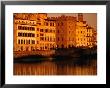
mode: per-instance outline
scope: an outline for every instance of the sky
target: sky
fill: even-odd
[[[87,21],[87,24],[96,29],[97,31],[97,13],[83,13],[83,17],[84,21]],[[76,13],[48,13],[48,16],[52,17],[55,16],[53,17],[64,15],[69,16],[73,16],[77,17],[79,15]]]

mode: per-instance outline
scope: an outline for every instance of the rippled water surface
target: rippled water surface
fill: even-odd
[[[43,58],[46,60],[39,61],[35,59],[37,59],[39,58],[34,59],[32,58],[27,58],[29,59],[25,59],[20,61],[14,62],[14,75],[97,75],[97,61],[96,59],[88,58],[85,59],[79,58],[68,59],[68,58],[65,60],[52,60],[56,58]]]

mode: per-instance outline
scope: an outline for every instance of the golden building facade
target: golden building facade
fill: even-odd
[[[75,39],[74,41],[75,36],[76,22],[76,17],[71,16],[67,16],[63,15],[61,17],[57,17],[56,20],[56,42],[57,48],[66,48],[71,47],[75,45]]]
[[[55,32],[56,28],[55,25],[55,21],[53,20],[48,20],[47,18],[47,14],[43,13],[36,14],[34,13],[16,13],[18,14],[14,14],[14,51],[28,51],[43,50],[48,50],[52,49],[56,47],[56,44],[55,39],[56,41]]]
[[[78,19],[76,27],[76,40],[75,38],[76,42],[75,46],[78,47],[87,47],[85,48],[89,47],[89,48],[93,47],[96,42],[96,37],[93,36],[95,36],[94,32],[95,34],[94,30],[95,29],[89,26],[88,25],[85,20],[84,22],[83,20],[83,16],[80,12],[80,14],[78,14]],[[95,40],[95,41],[94,42],[94,40]]]
[[[14,16],[14,51],[28,51],[45,50],[49,50],[57,48],[61,48],[76,47],[88,47],[90,48],[97,45],[97,33],[95,29],[87,25],[86,21],[83,21],[83,14],[81,13],[78,14],[78,18],[73,16],[66,16],[64,15],[56,17],[47,17],[49,16],[45,13],[15,13]]]
[[[35,50],[36,46],[36,21],[29,20],[23,19],[14,19],[14,51],[30,51]]]
[[[39,46],[40,50],[50,50],[56,48],[56,34],[55,36],[56,32],[56,26],[55,21],[47,18],[43,20],[41,21],[43,21],[41,25],[37,26],[39,28],[36,28],[40,31],[39,34],[36,34],[39,36],[39,40],[40,48]]]

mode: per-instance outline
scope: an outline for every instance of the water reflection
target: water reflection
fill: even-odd
[[[36,59],[28,58],[29,59],[21,60],[23,61],[18,61],[14,63],[14,75],[96,75],[97,73],[97,61],[96,59],[88,58],[84,59],[86,58],[77,58],[62,60],[58,60],[60,59],[56,60],[55,57],[53,61],[51,57],[51,60],[49,57],[48,60],[44,61],[45,60],[39,61],[37,60],[36,62]],[[31,63],[29,60],[31,59]],[[45,59],[47,59],[46,57]]]

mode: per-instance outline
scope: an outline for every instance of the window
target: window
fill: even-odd
[[[25,45],[25,41],[24,39],[24,43]]]
[[[50,26],[52,26],[52,23],[50,23]]]
[[[27,30],[30,30],[30,27],[27,27]]]
[[[32,34],[32,37],[35,37],[35,34]]]
[[[53,30],[53,33],[55,33],[55,30]]]
[[[22,31],[23,30],[26,28],[22,27]]]
[[[39,34],[37,34],[37,37],[39,37]]]
[[[25,27],[25,30],[27,30],[27,27]]]
[[[18,36],[20,36],[20,33],[18,33]]]
[[[48,29],[45,29],[45,32],[48,32]]]
[[[28,40],[29,42],[30,45],[30,40]]]
[[[23,44],[23,40],[21,38],[21,44]]]
[[[22,36],[22,33],[18,32],[18,36]]]
[[[28,37],[31,37],[31,33],[28,33]]]
[[[23,37],[25,37],[25,33],[23,33]]]
[[[46,42],[46,38],[45,36],[45,40]]]
[[[48,26],[48,23],[46,23],[46,26]]]
[[[18,26],[18,29],[21,29],[21,26]]]
[[[51,34],[52,32],[52,30],[50,29]]]
[[[59,29],[57,32],[59,33]]]
[[[43,29],[40,29],[40,32],[43,32]]]
[[[26,40],[26,44],[28,44],[28,40]]]
[[[32,30],[32,27],[29,27],[29,30]]]
[[[20,44],[20,40],[18,40],[18,44]]]
[[[47,49],[47,46],[45,46],[45,49]]]
[[[44,39],[44,37],[40,37],[40,40],[43,41]]]
[[[63,42],[63,37],[62,40]]]
[[[40,34],[40,36],[44,36],[44,34]]]
[[[35,44],[35,40],[30,41],[33,43],[31,44]]]
[[[52,38],[50,36],[50,40],[52,43]]]
[[[57,39],[59,42],[59,37]]]
[[[24,33],[24,36],[27,37],[27,33]]]
[[[41,25],[41,23],[37,23],[40,25]]]
[[[32,27],[32,31],[36,30],[34,29],[36,28]]]
[[[53,25],[54,27],[54,22]]]
[[[37,31],[39,31],[39,28],[37,28]]]
[[[39,41],[37,41],[37,44],[39,44]]]

